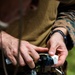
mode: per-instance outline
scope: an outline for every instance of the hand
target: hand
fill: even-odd
[[[48,49],[49,47],[49,52],[50,56],[52,56],[56,54],[57,54],[59,58],[58,57],[58,62],[55,66],[54,64],[53,67],[57,67],[63,65],[65,61],[68,54],[68,51],[64,42],[64,40],[61,34],[57,32],[53,34],[47,43]]]
[[[48,51],[48,48],[44,48],[35,46],[26,41],[21,40],[20,50],[19,57],[19,63],[22,67],[23,66],[27,64],[30,68],[34,68],[35,66],[35,64],[39,58],[40,57],[38,53],[37,52],[37,51],[40,52]],[[13,37],[6,33],[2,31],[2,46],[4,53],[10,60],[15,66],[17,63],[18,49],[18,39]]]

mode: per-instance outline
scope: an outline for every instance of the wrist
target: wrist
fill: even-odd
[[[65,35],[63,31],[58,29],[56,29],[52,31],[51,30],[50,37],[55,33],[59,33],[62,37],[64,41],[65,44],[67,44],[67,35]]]
[[[54,29],[53,30],[53,31],[58,30],[62,31],[64,34],[65,35],[67,35],[67,30],[68,29],[59,27]]]

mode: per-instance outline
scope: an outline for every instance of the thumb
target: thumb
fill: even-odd
[[[50,56],[51,56],[55,55],[56,51],[56,46],[55,45],[51,45],[49,51]]]

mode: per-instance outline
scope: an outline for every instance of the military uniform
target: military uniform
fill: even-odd
[[[35,45],[45,47],[46,45],[46,40],[50,33],[52,27],[57,26],[57,25],[62,26],[68,29],[69,32],[73,34],[70,34],[73,40],[74,42],[75,40],[75,38],[73,36],[75,35],[74,31],[75,32],[74,28],[74,24],[73,23],[75,22],[69,19],[65,20],[60,19],[62,20],[56,20],[57,14],[57,10],[59,3],[58,1],[52,0],[46,0],[48,1],[42,0],[44,1],[39,0],[39,2],[38,7],[36,11],[30,10],[28,14],[24,17],[23,21],[22,30],[22,39],[25,40],[26,40]],[[7,30],[6,31],[10,34],[15,37],[18,37],[18,25],[19,23],[17,19],[16,21],[15,21],[12,23],[11,24]],[[55,23],[53,26],[54,21]],[[69,21],[71,22],[66,22]],[[13,31],[11,30],[14,29]],[[69,29],[70,27],[70,31]]]
[[[72,39],[71,44],[72,42],[74,46],[75,42],[75,36],[74,38],[75,34],[75,25],[74,27],[75,22],[74,15],[75,17],[74,12],[74,11],[66,13],[67,12],[59,13],[61,14],[56,20],[57,14],[58,14],[57,9],[60,3],[59,1],[53,0],[39,0],[38,6],[36,11],[30,10],[28,11],[27,15],[23,18],[22,31],[22,40],[25,40],[31,43],[32,44],[43,47],[46,47],[46,43],[47,39],[50,34],[52,28],[59,27],[65,27],[68,31],[71,41]],[[15,37],[18,38],[18,27],[19,21],[18,19],[16,20],[11,23],[10,22],[10,26],[6,29],[6,32]],[[72,1],[70,0],[66,1],[68,2],[61,0],[64,2],[68,4],[71,3],[75,3],[75,1],[73,0]],[[71,46],[70,50],[72,48]],[[65,69],[64,66],[63,69]],[[72,14],[69,14],[70,13]],[[69,16],[71,17],[68,17]],[[12,30],[13,29],[15,30]]]

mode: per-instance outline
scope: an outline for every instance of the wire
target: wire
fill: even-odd
[[[17,62],[16,68],[14,72],[14,75],[16,75],[18,70],[19,64],[19,55],[20,49],[21,37],[22,33],[21,35],[22,31],[22,5],[23,1],[22,3],[23,0],[19,0],[19,16],[20,16],[18,28],[18,39],[19,37],[18,49]],[[5,75],[8,75],[5,63],[4,53],[2,49],[1,52],[2,50],[2,57],[3,67]],[[5,30],[3,29],[7,28],[7,25],[3,23],[0,21],[0,30]],[[2,47],[2,32],[0,38],[1,36],[1,49]]]
[[[22,21],[23,15],[22,14],[23,10],[22,12],[23,7],[22,6],[23,0],[19,0],[19,16],[20,16],[18,28],[19,29],[18,32],[19,43],[18,44],[18,52],[17,59],[17,63],[16,68],[14,74],[15,75],[17,74],[19,66],[19,59],[20,47],[21,41],[22,31],[22,27],[23,21],[22,23],[23,19]]]

